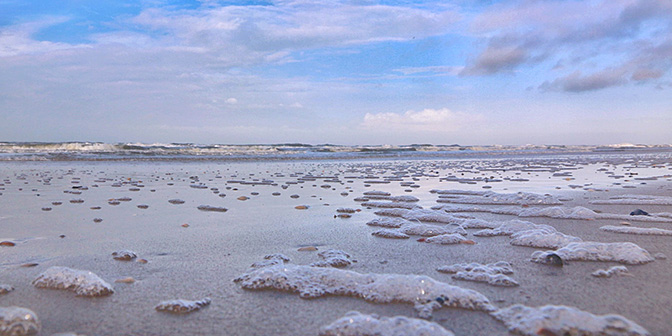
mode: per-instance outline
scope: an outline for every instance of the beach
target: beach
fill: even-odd
[[[402,299],[368,299],[364,294],[329,294],[303,299],[294,291],[269,287],[256,290],[246,284],[245,276],[265,276],[253,272],[279,265],[309,273],[308,264],[330,261],[317,254],[332,249],[347,253],[350,265],[312,268],[341,270],[328,273],[336,279],[349,274],[393,274],[428,277],[436,281],[480,293],[490,301],[486,309],[437,306],[425,318],[458,335],[522,335],[494,313],[517,303],[528,307],[567,306],[596,315],[617,314],[647,330],[650,335],[668,335],[671,275],[668,257],[672,257],[672,236],[609,232],[601,226],[672,229],[672,158],[667,151],[643,155],[629,152],[606,155],[516,155],[455,159],[404,157],[269,160],[40,161],[5,161],[0,168],[0,240],[15,246],[1,246],[0,283],[14,288],[0,297],[1,307],[17,306],[31,309],[39,318],[42,336],[66,331],[84,335],[319,335],[322,329],[351,311],[390,317],[420,318],[421,313]],[[495,228],[513,219],[550,227],[581,242],[632,242],[651,257],[644,262],[573,260],[571,253],[560,254],[563,267],[531,261],[534,252],[555,249],[512,245],[511,233],[475,234],[486,227],[467,226],[477,219]],[[67,290],[40,289],[32,282],[54,265],[93,272],[113,288],[114,294],[87,298]],[[460,280],[436,268],[463,263],[491,264],[501,261],[510,262],[516,286],[495,286],[482,282]],[[462,244],[428,244],[434,233],[418,234],[418,223],[464,231]],[[188,314],[173,314],[155,309],[163,300],[201,300],[207,298],[212,302]],[[381,218],[398,218],[405,226],[385,229],[408,236],[403,239],[388,239],[373,234],[382,228],[366,224]],[[607,278],[592,276],[593,271],[626,265],[629,274]],[[127,250],[137,254],[128,261],[114,259],[112,253]],[[278,262],[250,270],[250,265],[263,261]],[[383,210],[398,210],[394,216],[375,214]],[[629,216],[635,209],[643,209],[648,215]],[[281,253],[288,261],[264,256]],[[555,206],[557,211],[530,213]]]

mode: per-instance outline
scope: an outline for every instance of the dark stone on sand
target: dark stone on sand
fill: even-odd
[[[642,215],[645,216],[649,216],[649,213],[645,211],[640,209],[636,209],[629,214],[632,216],[638,216]]]

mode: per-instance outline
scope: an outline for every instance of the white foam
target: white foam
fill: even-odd
[[[315,263],[311,264],[311,266],[322,267],[345,267],[351,265],[354,260],[352,259],[350,255],[343,251],[332,249],[328,249],[317,254],[322,260]]]
[[[436,270],[443,273],[452,273],[454,279],[480,282],[484,282],[494,286],[518,286],[519,284],[513,279],[505,275],[514,273],[511,266],[508,262],[502,261],[485,265],[478,263],[458,264],[440,267]]]
[[[648,216],[633,216],[620,214],[606,213],[597,213],[587,208],[578,206],[574,207],[558,206],[539,208],[522,208],[509,206],[505,207],[489,207],[474,205],[475,206],[453,205],[445,205],[441,206],[432,207],[433,210],[442,210],[449,213],[458,212],[481,212],[497,214],[512,215],[523,217],[545,217],[561,219],[574,219],[583,220],[606,219],[654,222],[672,222],[672,217],[667,217],[667,213],[655,213]]]
[[[533,229],[533,230],[520,231],[512,234],[510,244],[518,246],[524,246],[541,248],[558,249],[570,243],[582,241],[582,239],[559,232],[549,232],[546,230]]]
[[[466,231],[460,226],[442,226],[427,224],[408,223],[401,226],[398,230],[403,233],[409,235],[417,235],[427,237],[435,236],[439,235],[456,233],[466,235]]]
[[[595,204],[612,205],[616,204],[621,205],[672,205],[672,197],[659,196],[639,195],[621,195],[612,197],[608,200],[596,200],[590,201],[591,204]]]
[[[418,198],[413,196],[407,195],[394,196],[384,195],[366,195],[365,197],[372,200],[384,200],[394,202],[410,202],[408,203],[418,202],[419,200]]]
[[[372,233],[373,236],[382,237],[380,238],[399,239],[406,239],[410,238],[410,236],[399,231],[400,230],[386,229],[382,229],[376,231]]]
[[[532,261],[545,264],[551,254],[555,254],[565,261],[610,261],[628,264],[642,264],[654,261],[654,259],[649,252],[635,244],[630,242],[603,243],[599,242],[573,242],[555,251],[537,251],[532,254]]]
[[[616,275],[620,276],[624,275],[628,275],[630,274],[628,270],[625,266],[613,266],[606,270],[600,269],[599,269],[594,272],[590,274],[595,277],[599,277],[608,278]]]
[[[366,223],[367,225],[372,226],[387,228],[398,228],[407,223],[407,221],[400,218],[380,217],[372,220]]]
[[[414,220],[425,222],[432,222],[450,224],[460,224],[466,220],[443,212],[425,209],[416,209],[411,210],[405,209],[382,209],[375,212],[376,215],[383,216],[401,217],[405,219],[413,221]]]
[[[180,314],[184,314],[192,312],[200,309],[210,304],[212,300],[209,298],[203,298],[205,299],[195,301],[189,300],[178,299],[174,300],[169,300],[160,302],[155,308],[158,311]]]
[[[627,226],[616,226],[608,225],[600,227],[601,230],[609,232],[626,234],[647,235],[657,235],[672,236],[672,230],[668,230],[659,228],[647,228]]]
[[[619,315],[606,315],[598,316],[572,307],[548,305],[541,307],[535,308],[517,304],[490,314],[505,324],[511,333],[527,336],[550,335],[585,336],[614,336],[618,335],[629,336],[639,336],[650,335],[647,330],[633,322]]]
[[[277,264],[269,266],[250,270],[234,280],[247,289],[273,289],[297,293],[303,298],[315,298],[327,295],[340,295],[357,297],[370,302],[381,303],[389,303],[393,302],[414,304],[421,317],[429,319],[433,310],[443,306],[485,311],[490,312],[496,309],[485,296],[475,291],[443,283],[426,276],[395,274],[379,274],[373,273],[365,274],[334,268],[324,268],[290,264]]]
[[[29,309],[21,307],[11,306],[7,307],[0,307],[0,335],[7,336],[21,336],[36,335],[40,332],[41,326],[39,319],[36,313]]]
[[[113,287],[95,274],[89,271],[78,270],[65,267],[53,266],[42,273],[32,282],[35,287],[41,288],[60,289],[73,291],[79,296],[103,296],[110,295],[114,293]]]
[[[355,311],[344,314],[345,316],[320,329],[319,335],[324,336],[363,336],[367,335],[392,336],[396,335],[413,336],[453,336],[453,333],[445,329],[439,324],[429,321],[402,316],[388,317],[380,317],[377,315],[367,315]]]
[[[486,229],[475,232],[473,236],[509,236],[513,234],[518,232],[532,230],[536,230],[549,233],[557,232],[555,228],[551,226],[542,224],[535,224],[531,222],[519,220],[510,220],[501,223],[501,224],[493,229]]]
[[[365,202],[361,203],[361,206],[365,207],[386,208],[412,209],[419,208],[418,206],[411,203],[403,202],[383,202],[367,201],[369,202]]]
[[[451,233],[449,234],[444,234],[438,235],[425,239],[425,242],[430,243],[445,245],[458,244],[469,241],[464,236],[458,233]]]
[[[563,203],[559,199],[553,196],[522,192],[508,194],[489,191],[486,191],[477,193],[475,192],[468,194],[455,194],[441,193],[437,202],[440,203],[478,204],[497,205],[558,205]]]
[[[461,224],[463,228],[468,229],[491,229],[495,228],[500,225],[496,223],[479,219],[467,219]]]
[[[513,274],[512,266],[508,262],[504,261],[499,261],[494,263],[489,264],[471,263],[465,263],[439,267],[437,271],[445,273],[456,273],[464,271],[471,271],[477,269],[481,269],[492,274]]]
[[[391,196],[391,193],[382,191],[377,191],[373,190],[375,191],[367,191],[363,193],[363,195],[368,196]]]

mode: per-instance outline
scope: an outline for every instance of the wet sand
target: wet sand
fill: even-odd
[[[672,305],[670,259],[659,259],[643,265],[626,265],[631,275],[604,279],[591,276],[592,272],[620,264],[613,262],[570,262],[562,268],[530,262],[532,252],[545,249],[511,245],[509,236],[479,237],[469,228],[466,237],[477,244],[438,245],[418,242],[419,235],[406,239],[386,239],[370,235],[378,229],[365,224],[381,209],[364,207],[354,200],[370,190],[386,191],[395,196],[415,196],[424,210],[439,205],[433,189],[487,191],[501,193],[530,192],[561,197],[563,206],[580,206],[606,213],[626,215],[638,208],[654,213],[672,212],[672,205],[590,204],[591,200],[606,200],[624,194],[672,196],[669,158],[654,158],[641,164],[617,157],[608,163],[571,159],[525,160],[502,167],[502,161],[381,161],[220,163],[46,162],[9,163],[0,168],[0,241],[14,242],[15,246],[0,246],[0,283],[13,286],[15,290],[0,296],[0,306],[28,307],[40,317],[43,335],[69,331],[89,335],[156,335],[177,334],[200,335],[317,335],[320,329],[352,311],[383,316],[418,316],[412,305],[402,303],[378,304],[351,297],[329,296],[306,300],[291,292],[246,290],[232,281],[269,253],[281,253],[291,258],[291,264],[305,265],[321,260],[316,254],[329,248],[345,251],[358,261],[345,269],[361,273],[388,273],[426,275],[438,281],[481,292],[499,309],[518,304],[534,307],[550,304],[571,306],[597,315],[618,314],[646,328],[653,335],[667,334],[669,309]],[[458,213],[489,221],[519,219],[551,226],[563,233],[596,242],[633,242],[653,254],[661,253],[672,259],[672,237],[612,233],[598,229],[606,225],[622,225],[619,219],[582,220],[504,215],[482,212]],[[37,288],[30,283],[51,266],[62,266],[93,272],[112,285],[115,294],[102,297],[79,297],[69,291]],[[458,335],[508,335],[507,327],[484,312],[444,307],[434,311],[432,320]],[[442,266],[469,262],[490,263],[506,261],[512,264],[518,287],[496,287],[484,283],[457,280],[435,269]],[[154,310],[161,301],[177,299],[198,300],[208,297],[213,302],[199,310],[182,316]],[[629,221],[632,226],[671,229],[671,222]],[[133,261],[113,260],[112,252],[129,249],[138,255]],[[338,208],[358,209],[350,218],[336,218]],[[218,211],[198,210],[201,205],[227,209]],[[297,251],[304,246],[316,246],[318,251]],[[134,283],[114,282],[132,276]],[[182,204],[170,203],[175,199],[184,200]]]

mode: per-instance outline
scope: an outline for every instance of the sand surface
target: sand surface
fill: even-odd
[[[668,335],[670,309],[672,305],[670,259],[659,259],[643,265],[627,265],[630,275],[596,279],[590,273],[619,264],[612,262],[570,262],[562,268],[530,262],[532,252],[543,249],[510,245],[508,236],[476,237],[470,228],[466,237],[477,244],[438,245],[418,242],[418,235],[405,240],[377,238],[370,234],[378,229],[365,224],[376,217],[376,208],[367,209],[354,200],[372,189],[417,197],[424,210],[439,205],[432,189],[453,189],[507,193],[524,192],[547,193],[562,199],[563,206],[581,206],[604,213],[627,215],[638,207],[650,213],[672,212],[672,205],[591,204],[590,200],[607,200],[620,194],[672,196],[671,163],[668,157],[629,161],[619,157],[588,162],[569,158],[512,161],[499,171],[482,169],[502,166],[502,161],[443,161],[261,162],[235,163],[31,162],[2,164],[0,174],[0,241],[12,241],[15,247],[0,246],[0,284],[12,285],[16,290],[0,296],[0,307],[17,306],[31,309],[40,317],[43,335],[69,331],[90,335],[317,335],[320,328],[355,310],[369,315],[418,317],[412,305],[402,303],[374,304],[357,298],[331,296],[305,300],[296,294],[272,290],[248,291],[232,281],[269,253],[283,253],[295,264],[308,264],[321,260],[316,254],[330,248],[345,251],[358,261],[345,269],[363,273],[389,273],[427,275],[435,280],[481,292],[499,309],[518,303],[534,307],[550,304],[571,306],[595,314],[619,314],[644,327],[653,335]],[[635,243],[652,254],[661,253],[672,259],[672,237],[611,233],[598,229],[604,225],[623,225],[620,219],[581,220],[540,217],[523,218],[480,212],[460,214],[490,221],[519,219],[552,226],[561,232],[587,241]],[[79,297],[70,291],[35,288],[30,282],[52,265],[91,271],[112,285],[116,293],[103,297]],[[432,320],[458,335],[509,335],[506,326],[485,313],[445,307],[434,312]],[[496,287],[484,283],[456,280],[435,270],[440,266],[471,262],[490,263],[506,261],[512,264],[518,287]],[[208,296],[213,303],[191,314],[177,315],[157,311],[153,308],[162,301],[175,299],[200,300]],[[472,184],[441,180],[450,175],[458,178],[491,177],[502,182],[478,181]],[[114,260],[112,252],[131,249],[139,256],[133,261]],[[629,221],[632,226],[672,229],[672,223]],[[335,218],[340,207],[358,209],[350,218]],[[227,208],[227,212],[198,210],[200,204]],[[542,167],[563,167],[572,175],[558,175]],[[318,251],[297,251],[304,246],[316,246]],[[114,282],[132,276],[134,283]],[[184,204],[170,204],[171,198],[184,200]],[[536,161],[542,168],[529,166]],[[389,183],[372,183],[387,179]],[[109,200],[120,200],[117,206]]]

